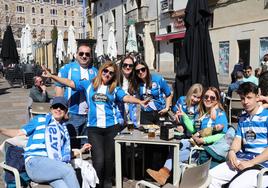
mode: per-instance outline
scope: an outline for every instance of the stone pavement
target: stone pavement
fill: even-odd
[[[3,79],[0,79],[0,127],[9,128],[17,128],[21,127],[21,125],[25,124],[27,120],[27,107],[28,101],[29,89],[19,88],[20,87],[15,88],[11,88],[7,81]],[[1,135],[0,136],[0,143],[2,143],[4,139],[6,139],[7,138]],[[0,187],[4,187],[4,185],[1,177],[0,179]],[[0,157],[0,161],[4,160],[3,159],[3,155],[1,153]],[[1,176],[2,177],[2,170],[0,173]]]
[[[19,128],[27,122],[27,112],[28,98],[30,89],[26,89],[18,87],[12,88],[5,79],[0,79],[0,127],[3,128]],[[131,181],[124,182],[123,185],[124,188],[130,188],[135,187],[135,183],[134,182],[130,180]],[[2,170],[0,170],[0,188],[4,187],[4,184],[1,177],[2,177]],[[6,137],[1,135],[0,135],[0,142],[1,144]],[[3,160],[3,156],[1,152],[0,154],[0,162],[4,161]]]

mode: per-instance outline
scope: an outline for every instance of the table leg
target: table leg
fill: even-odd
[[[179,150],[179,145],[175,146],[174,145],[173,158],[173,185],[175,185],[179,183],[180,179],[180,175],[181,171],[180,173],[179,160],[179,154],[178,156],[179,152],[178,154]]]
[[[121,144],[116,141],[115,142],[115,159],[116,169],[115,167],[116,173],[116,188],[122,188],[122,172],[121,161],[122,163],[121,156]]]

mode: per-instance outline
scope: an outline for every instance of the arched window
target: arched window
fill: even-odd
[[[5,10],[8,11],[8,5],[6,3],[5,8]]]
[[[32,7],[32,13],[35,13],[35,9],[36,8]]]
[[[36,24],[35,19],[34,17],[32,20],[32,24]]]
[[[45,38],[45,30],[43,28],[41,31],[41,37],[44,38]]]
[[[67,26],[67,20],[64,21],[64,26]]]
[[[74,16],[74,11],[71,11],[71,15]]]
[[[37,33],[35,29],[33,29],[32,32],[32,36],[33,38],[37,38]]]
[[[66,30],[64,33],[64,39],[68,39],[68,32]]]
[[[43,8],[40,8],[40,13],[43,14],[44,12],[43,13]]]
[[[74,26],[74,21],[72,21],[72,25]]]

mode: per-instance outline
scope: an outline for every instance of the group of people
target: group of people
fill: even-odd
[[[91,65],[91,48],[86,44],[80,44],[77,49],[76,59],[62,67],[59,72],[58,76],[52,74],[45,68],[42,76],[56,81],[56,96],[53,100],[49,114],[42,116],[37,116],[21,129],[17,134],[30,136],[25,151],[25,162],[27,172],[31,179],[38,182],[48,182],[54,187],[79,187],[74,171],[67,164],[70,160],[70,136],[66,128],[73,127],[76,135],[86,135],[88,139],[86,144],[82,146],[83,150],[91,149],[92,161],[99,180],[97,187],[111,188],[114,168],[114,138],[121,129],[124,123],[130,121],[136,124],[158,124],[160,116],[165,116],[172,106],[172,90],[163,77],[157,74],[151,74],[148,65],[141,59],[136,60],[131,56],[127,56],[121,60],[119,66],[110,61],[106,61],[98,70]],[[220,91],[214,87],[203,88],[202,84],[193,84],[185,96],[181,96],[172,109],[176,114],[177,121],[181,124],[177,129],[181,132],[188,133],[189,137],[181,140],[182,146],[179,153],[181,162],[188,160],[190,153],[190,147],[194,144],[210,148],[215,144],[224,141],[228,142],[220,152],[216,152],[221,161],[216,157],[205,150],[206,158],[214,157],[214,161],[220,163],[228,156],[230,161],[215,167],[210,171],[212,178],[212,187],[219,187],[223,184],[229,182],[237,173],[241,176],[231,181],[230,186],[235,187],[242,177],[245,186],[249,175],[256,174],[259,169],[240,174],[245,169],[267,161],[268,157],[267,140],[268,126],[267,121],[268,111],[259,104],[258,88],[255,84],[245,81],[238,89],[246,113],[241,116],[236,134],[228,140],[226,136],[229,130],[227,118],[221,103]],[[158,171],[147,169],[148,174],[161,184],[166,182],[172,169],[172,160],[169,156],[163,168]],[[136,113],[138,105],[141,106],[140,113]],[[46,172],[48,165],[53,173]],[[268,179],[264,180],[268,185]],[[226,171],[220,169],[225,167]],[[252,181],[249,185],[256,183]],[[68,120],[65,118],[68,113]]]
[[[147,65],[144,61],[134,61],[133,57],[128,56],[123,59],[118,67],[114,62],[107,61],[100,67],[98,71],[90,65],[91,48],[84,44],[80,44],[78,48],[76,61],[65,65],[61,69],[58,76],[50,74],[45,68],[43,77],[51,78],[57,82],[57,87],[64,88],[67,93],[67,98],[69,101],[69,110],[70,118],[68,122],[76,122],[73,125],[77,127],[84,126],[83,124],[77,125],[80,120],[80,116],[79,112],[85,112],[81,115],[87,114],[85,121],[87,128],[88,143],[92,145],[91,152],[93,165],[100,181],[98,187],[112,187],[112,181],[114,165],[114,138],[122,127],[120,124],[118,116],[127,121],[131,121],[137,123],[137,115],[132,110],[136,106],[130,104],[141,104],[141,110],[140,123],[152,123],[156,124],[159,120],[159,116],[167,113],[171,105],[172,97],[171,89],[163,77],[159,75],[151,74]],[[73,109],[77,110],[78,117],[73,116]],[[63,94],[57,91],[58,96]],[[126,103],[130,103],[128,106]]]

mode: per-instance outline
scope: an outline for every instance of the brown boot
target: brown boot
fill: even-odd
[[[146,170],[149,175],[161,185],[164,185],[169,177],[170,175],[170,170],[165,167],[161,168],[159,171],[151,170],[153,169],[148,169]]]

